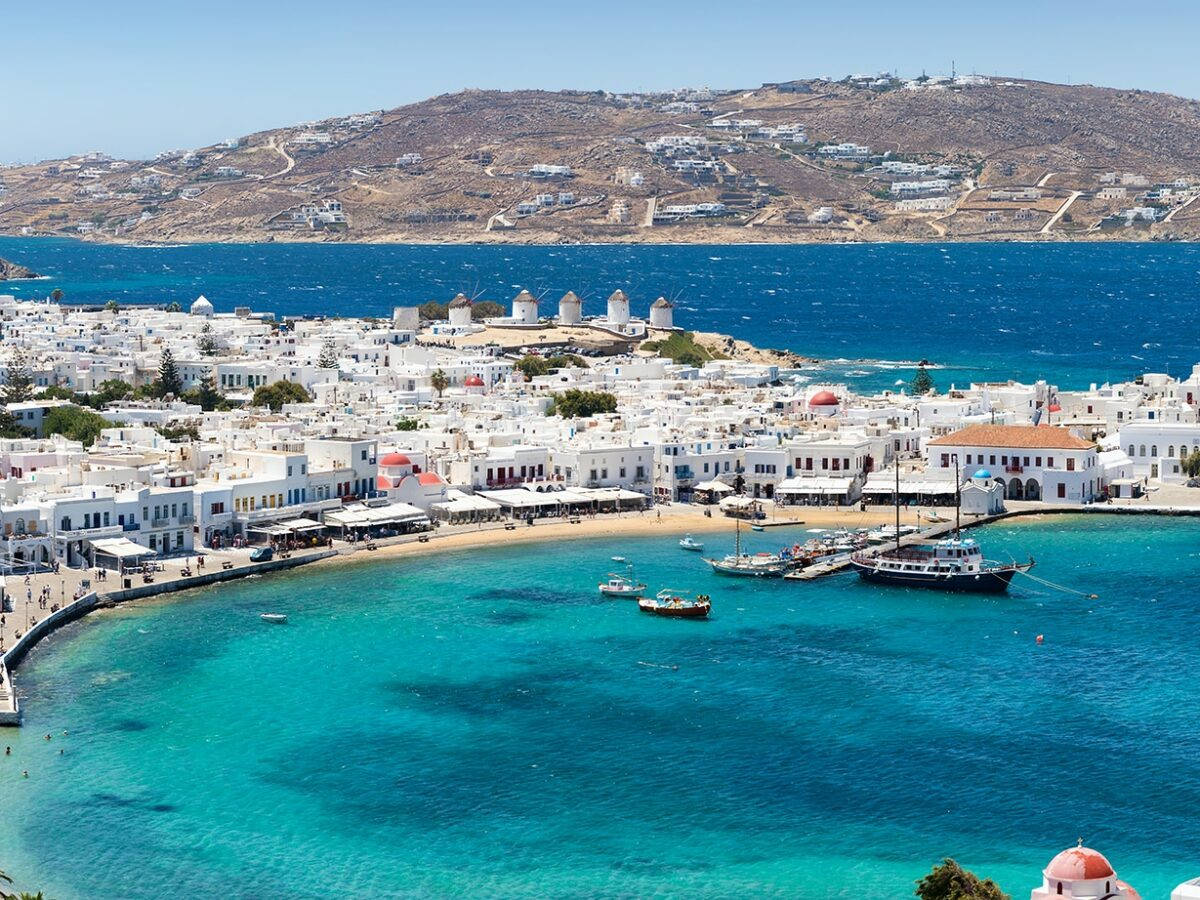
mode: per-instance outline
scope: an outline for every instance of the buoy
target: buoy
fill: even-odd
[[[1041,633],[1036,636],[1036,643],[1040,645],[1044,643],[1044,637]]]
[[[1099,599],[1098,595],[1093,593],[1088,595],[1088,599]]]

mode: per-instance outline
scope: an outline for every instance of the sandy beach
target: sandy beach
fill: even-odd
[[[344,553],[321,561],[316,565],[332,565],[485,547],[523,543],[603,538],[677,537],[687,533],[720,535],[728,545],[722,552],[732,552],[735,521],[714,508],[711,518],[704,515],[705,507],[674,504],[645,511],[584,517],[576,525],[559,518],[536,520],[533,526],[518,522],[514,530],[505,530],[503,523],[488,523],[483,527],[469,526],[435,530],[427,542],[419,542],[414,535],[379,543],[376,551]],[[850,528],[873,527],[894,522],[896,512],[890,507],[869,507],[865,512],[856,507],[788,507],[771,511],[764,522],[764,531],[755,535],[760,540],[770,540],[774,534],[780,546],[808,539],[798,528]],[[901,523],[918,525],[916,510],[901,510]],[[744,522],[745,535],[750,533]]]

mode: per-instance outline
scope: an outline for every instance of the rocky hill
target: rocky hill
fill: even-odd
[[[165,153],[150,161],[126,161],[93,155],[0,170],[0,232],[67,234],[140,242],[227,241],[688,242],[1195,238],[1200,231],[1200,103],[1164,94],[971,76],[953,81],[798,81],[746,91],[635,94],[465,91],[390,110],[267,131],[195,150]]]

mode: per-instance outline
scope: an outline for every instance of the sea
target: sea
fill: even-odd
[[[38,298],[59,287],[71,303],[189,303],[203,293],[220,313],[244,305],[278,315],[389,316],[394,306],[449,300],[458,293],[506,304],[523,288],[539,296],[543,315],[554,315],[560,295],[571,289],[582,298],[584,315],[603,315],[607,296],[619,287],[630,295],[634,314],[645,316],[652,301],[662,295],[675,302],[675,323],[690,330],[726,332],[760,346],[785,348],[823,361],[798,377],[849,384],[859,390],[885,390],[911,381],[915,363],[925,358],[940,368],[931,373],[942,390],[980,380],[1046,380],[1066,390],[1158,372],[1185,376],[1199,360],[1194,300],[1200,276],[1200,246],[1182,243],[1093,243],[773,245],[574,245],[552,246],[311,244],[204,244],[162,247],[114,245],[49,238],[0,237],[0,256],[32,268],[47,278],[0,284],[0,292]]]
[[[1147,900],[1200,873],[1200,748],[1195,733],[1200,697],[1200,606],[1195,602],[1200,522],[1135,516],[1068,515],[998,523],[975,532],[991,557],[1036,557],[1038,581],[1018,576],[1008,596],[966,596],[867,586],[850,574],[801,583],[720,578],[668,536],[512,546],[312,568],[124,606],[71,625],[36,650],[18,673],[27,724],[0,735],[13,754],[0,757],[0,862],[19,885],[61,900],[98,897],[689,897],[904,898],[930,867],[949,856],[1020,898],[1036,885],[1049,858],[1080,839],[1102,851]],[[596,583],[623,566],[622,556],[650,586],[710,593],[715,607],[710,621],[664,621],[597,594]],[[802,526],[747,536],[753,552],[807,537]],[[704,535],[709,551],[729,552],[733,535]],[[287,613],[287,626],[264,624],[263,612]]]

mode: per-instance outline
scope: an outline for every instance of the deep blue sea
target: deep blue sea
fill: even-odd
[[[1021,578],[1007,597],[972,597],[865,586],[849,575],[811,583],[723,581],[669,538],[586,541],[359,563],[252,580],[108,612],[71,626],[35,652],[20,671],[27,727],[2,734],[14,755],[0,758],[0,859],[11,876],[56,898],[486,896],[907,897],[919,876],[946,854],[997,881],[1015,897],[1027,896],[1050,857],[1082,836],[1150,900],[1200,872],[1199,604],[1200,521],[1078,516],[1000,524],[978,532],[991,556],[1037,556],[1039,575],[1085,594],[1058,592]],[[595,593],[615,554],[628,556],[650,584],[712,593],[715,613],[709,622],[661,621]],[[288,626],[264,625],[262,611],[287,612]],[[780,537],[751,534],[752,549],[765,549]],[[713,551],[732,542],[706,535]]]
[[[946,368],[935,376],[941,388],[979,378],[1047,379],[1068,390],[1107,380],[1123,380],[1148,371],[1187,374],[1200,358],[1194,300],[1200,276],[1200,247],[1188,244],[932,244],[717,246],[455,246],[282,244],[128,247],[56,239],[0,237],[0,255],[51,277],[44,281],[6,283],[0,291],[38,297],[59,286],[70,303],[188,303],[203,292],[221,312],[242,304],[282,314],[388,315],[393,306],[449,299],[459,292],[507,304],[522,287],[543,298],[543,314],[555,314],[559,296],[572,289],[583,298],[585,314],[601,314],[607,295],[619,286],[632,296],[635,314],[645,315],[653,299],[662,294],[677,302],[676,323],[689,328],[727,332],[763,346],[783,347],[826,360],[856,360],[832,364],[813,376],[850,380],[864,388],[884,388],[912,375],[912,363],[925,357]]]

